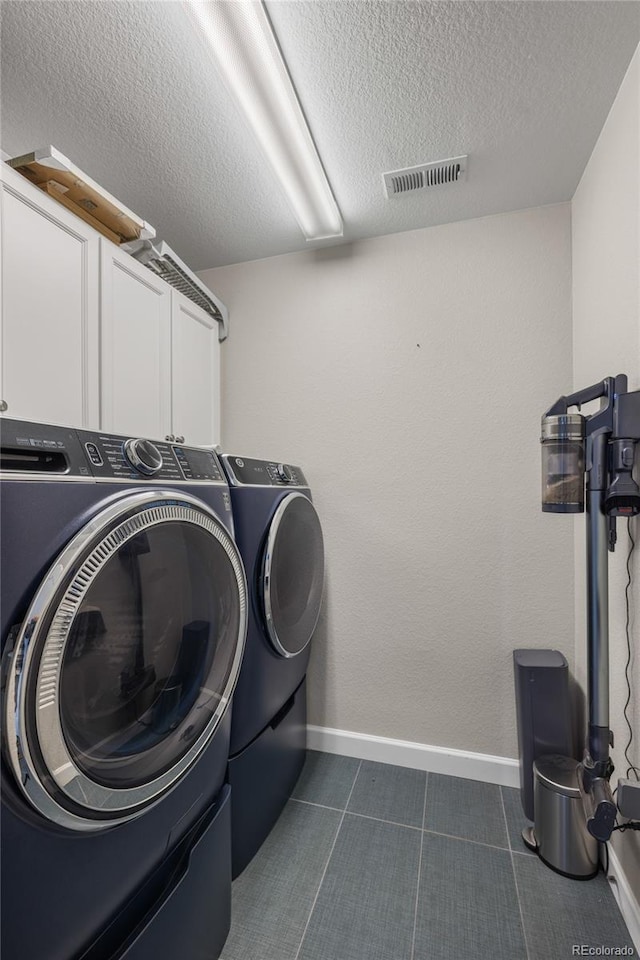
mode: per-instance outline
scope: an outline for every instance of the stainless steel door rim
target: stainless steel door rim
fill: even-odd
[[[310,643],[318,621],[323,593],[324,565],[323,542],[320,521],[310,498],[299,492],[291,492],[281,501],[276,510],[270,525],[264,554],[262,578],[262,594],[265,622],[269,638],[276,651],[284,658],[291,658],[300,654]],[[288,512],[301,502],[314,526],[313,534],[316,539],[315,548],[320,551],[312,560],[318,567],[318,576],[320,587],[315,596],[307,598],[307,609],[311,614],[304,628],[302,643],[295,643],[295,650],[291,648],[283,634],[282,626],[278,624],[278,613],[274,599],[274,564],[277,542]],[[291,558],[300,562],[300,556]],[[315,545],[310,543],[309,548]]]
[[[226,711],[238,676],[243,653],[247,619],[246,580],[238,550],[220,520],[207,505],[192,496],[162,490],[137,493],[120,498],[97,514],[69,543],[50,568],[32,602],[11,650],[6,653],[5,730],[6,751],[18,785],[30,803],[50,820],[81,832],[100,829],[136,817],[160,798],[185,773],[201,753]],[[67,743],[61,722],[59,693],[62,663],[73,622],[82,600],[105,564],[122,546],[145,530],[176,521],[196,526],[217,541],[230,562],[237,592],[239,630],[231,667],[215,709],[203,731],[171,768],[143,784],[122,789],[107,787],[88,776],[77,765]]]

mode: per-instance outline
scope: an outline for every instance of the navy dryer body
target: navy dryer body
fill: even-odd
[[[320,614],[324,576],[324,554],[322,530],[304,475],[299,467],[223,454],[222,461],[229,480],[237,544],[245,564],[250,598],[245,656],[234,695],[229,776],[232,792],[232,842],[234,878],[244,869],[270,831],[292,791],[304,762],[306,747],[306,694],[305,679],[310,653],[310,642]]]
[[[219,955],[228,931],[230,912],[230,791],[225,782],[231,719],[228,707],[239,672],[246,630],[247,595],[244,571],[233,537],[228,488],[215,453],[185,447],[2,419],[1,430],[3,721],[2,766],[2,958],[8,960],[146,960],[162,956],[212,960]]]

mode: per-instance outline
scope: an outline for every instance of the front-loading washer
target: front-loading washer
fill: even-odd
[[[324,549],[322,529],[302,468],[286,464],[222,454],[222,462],[229,481],[237,544],[245,565],[249,591],[248,631],[244,658],[233,702],[229,771],[229,781],[232,791],[232,870],[235,878],[249,863],[272,828],[293,789],[304,762],[306,750],[306,675],[313,636],[321,608],[324,580]]]
[[[3,739],[2,752],[2,960],[148,960],[152,957],[212,960],[221,952],[230,920],[230,789],[225,783],[230,731],[230,702],[240,668],[246,631],[247,595],[243,565],[234,540],[228,486],[215,453],[178,445],[2,419],[0,476]]]

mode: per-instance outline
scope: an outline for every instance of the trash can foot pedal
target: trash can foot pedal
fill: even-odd
[[[522,839],[526,847],[532,851],[537,852],[538,846],[533,826],[527,826],[522,831]]]

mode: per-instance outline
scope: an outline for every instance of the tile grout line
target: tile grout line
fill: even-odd
[[[511,841],[511,836],[508,827],[508,821],[506,817],[506,806],[504,801],[503,786],[499,784],[499,789],[502,801],[503,810],[505,821],[507,828],[507,835],[508,849],[512,854],[528,856],[534,855],[531,850],[514,850]]]
[[[298,960],[303,944],[320,892],[331,859],[336,845],[337,841],[346,813],[363,761],[360,760],[344,809],[325,865],[318,886],[301,938],[294,960]]]
[[[510,857],[520,917],[527,960],[530,960],[530,954],[525,925],[522,905],[515,866],[514,855],[511,845],[511,841],[506,813],[504,798],[502,791],[502,787],[499,787],[500,797]]]
[[[462,837],[433,830],[425,829],[423,833],[428,833],[433,835],[455,840],[461,842],[470,843],[505,853],[511,853],[507,847],[501,847],[481,841],[473,840],[467,837]]]
[[[394,821],[362,814],[351,811],[312,802],[292,797],[293,798],[289,798],[295,802],[338,812],[344,812],[346,815],[380,822],[415,831],[420,831],[449,839],[481,846],[496,850],[505,853],[510,853],[521,856],[531,856],[525,851],[516,851],[510,850],[509,846],[502,847],[482,841],[478,841],[468,837],[464,837],[401,823]]]
[[[511,837],[509,829],[508,821],[506,815],[506,808],[504,800],[504,796],[502,790],[502,786],[499,786],[499,792],[505,827],[507,839],[508,850],[512,855],[513,851],[511,841]]]
[[[419,859],[417,877],[417,885],[415,903],[414,917],[412,938],[410,960],[414,960],[415,946],[420,887],[422,859],[425,833],[424,829],[426,810],[426,804],[429,779],[429,775],[427,771],[425,782],[425,789],[423,805],[421,836]]]
[[[331,807],[307,801],[291,798],[296,802],[304,804],[345,813],[346,815],[366,819],[368,819],[416,831],[420,831],[421,827],[406,824],[386,819],[358,813],[345,809],[344,811],[340,808]]]
[[[332,810],[338,812],[345,812],[345,808],[335,807],[324,804],[317,803],[312,801],[305,800],[295,797],[290,797],[291,800],[295,802],[316,807],[323,809]]]

